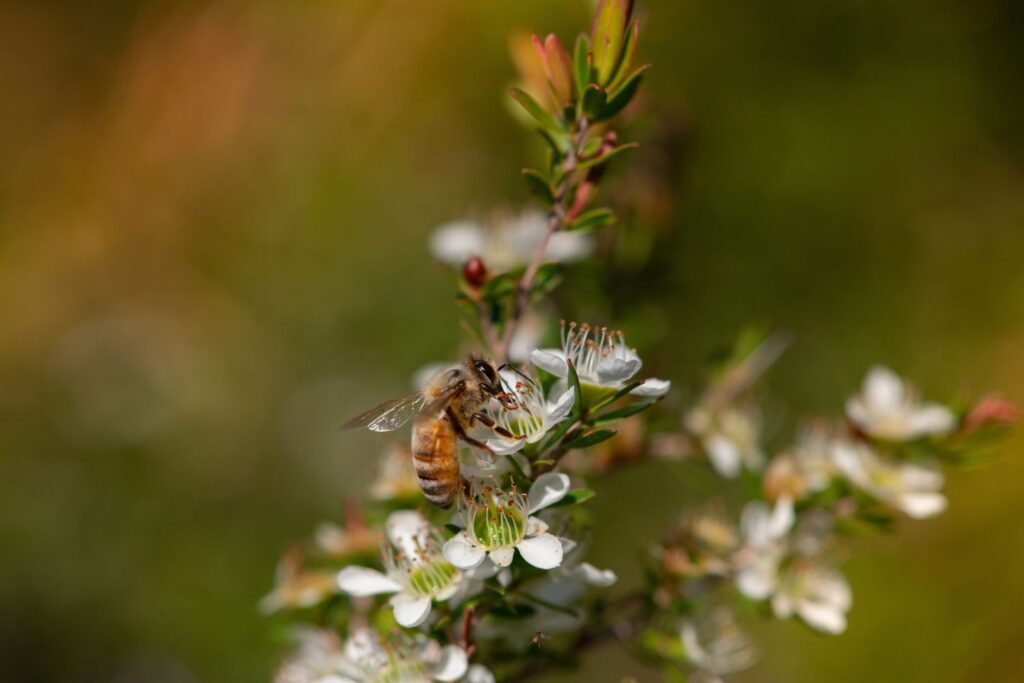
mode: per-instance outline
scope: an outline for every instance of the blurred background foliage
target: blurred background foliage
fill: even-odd
[[[568,40],[589,23],[583,0],[495,2],[360,0],[304,2],[8,2],[0,2],[0,583],[0,678],[13,681],[265,681],[281,650],[279,627],[256,613],[280,551],[324,517],[339,518],[344,497],[366,485],[383,443],[336,431],[349,413],[406,388],[410,371],[453,353],[461,338],[449,287],[425,254],[428,231],[441,222],[527,198],[518,170],[539,152],[510,117],[503,93],[515,78],[507,47],[515,29],[554,30]],[[643,192],[659,246],[644,267],[601,283],[614,293],[609,309],[661,375],[691,383],[709,352],[751,321],[780,325],[797,340],[770,380],[782,413],[837,412],[871,362],[885,362],[919,380],[934,399],[995,389],[1024,401],[1024,4],[1010,0],[799,0],[781,3],[646,0],[641,55],[656,65],[629,135],[647,147],[620,162],[606,192]],[[1004,444],[990,466],[952,476],[948,515],[854,544],[848,569],[856,597],[849,632],[841,638],[819,637],[793,623],[766,625],[764,662],[741,681],[1018,681],[1024,666],[1024,583],[1022,438]],[[629,577],[634,559],[683,505],[700,505],[719,485],[697,467],[633,467],[599,491],[594,560]],[[578,680],[613,680],[636,669],[613,647]]]

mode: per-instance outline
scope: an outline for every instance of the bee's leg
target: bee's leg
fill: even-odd
[[[474,421],[479,422],[499,435],[506,438],[513,439],[517,439],[522,437],[518,437],[510,431],[496,424],[494,420],[485,414],[478,412],[471,416],[471,423]]]
[[[459,438],[464,442],[472,447],[477,448],[486,452],[495,457],[496,455],[493,450],[484,443],[469,436],[463,426],[459,419],[455,414],[453,410],[449,407],[446,412],[448,418]]]

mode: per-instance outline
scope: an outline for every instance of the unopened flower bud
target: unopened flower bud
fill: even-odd
[[[474,256],[464,263],[462,273],[465,280],[472,288],[480,288],[486,283],[488,276],[486,267],[482,259],[478,256]]]

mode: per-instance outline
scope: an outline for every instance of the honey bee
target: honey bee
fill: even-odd
[[[468,435],[471,428],[478,423],[507,438],[516,438],[480,410],[494,397],[507,406],[508,396],[498,371],[491,362],[479,356],[472,355],[462,362],[443,368],[430,378],[424,389],[389,400],[347,421],[341,429],[346,431],[364,428],[377,432],[391,432],[413,419],[412,438],[412,458],[419,485],[428,500],[439,507],[448,508],[454,503],[462,486],[457,450],[458,440],[478,449],[492,452],[486,444]]]

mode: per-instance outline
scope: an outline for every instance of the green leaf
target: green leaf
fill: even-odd
[[[625,151],[639,147],[638,143],[629,143],[615,147],[601,156],[581,162],[577,166],[578,169],[582,170],[606,163],[609,160]]]
[[[623,110],[635,96],[641,83],[644,72],[652,66],[648,64],[640,67],[627,77],[623,84],[610,94],[607,98],[606,104],[602,109],[599,116],[595,117],[597,121],[610,119]]]
[[[583,93],[582,104],[583,113],[589,118],[596,120],[600,117],[606,106],[607,100],[607,92],[597,84],[589,84]]]
[[[604,399],[592,406],[591,410],[598,410],[629,394],[632,390],[640,386],[644,383],[644,380],[636,380],[626,384],[613,394]]]
[[[529,168],[525,168],[521,171],[529,187],[530,191],[549,206],[553,205],[555,200],[554,191],[549,181],[544,177],[542,173],[534,169]]]
[[[530,605],[522,603],[509,603],[505,602],[497,605],[490,610],[492,615],[506,619],[524,619],[532,616],[536,613],[536,609]]]
[[[485,286],[483,296],[488,300],[495,301],[511,295],[516,291],[520,274],[514,270],[509,272],[502,273],[490,279]]]
[[[589,138],[582,146],[580,150],[580,156],[584,158],[590,157],[596,154],[599,150],[604,142],[601,136]]]
[[[564,133],[564,128],[560,122],[549,112],[540,105],[531,95],[519,88],[511,88],[509,92],[512,97],[542,126],[542,128],[557,134]]]
[[[600,82],[605,83],[610,76],[621,55],[626,28],[632,8],[632,0],[600,0],[596,9],[592,32],[592,46],[594,66]]]
[[[544,263],[538,270],[535,276],[533,286],[533,292],[537,294],[546,294],[550,292],[558,286],[562,279],[562,270],[559,263]]]
[[[596,492],[590,489],[584,488],[570,491],[559,501],[549,507],[564,507],[583,503],[590,500],[596,496]]]
[[[616,221],[616,217],[613,211],[607,208],[597,208],[582,213],[566,225],[564,229],[567,231],[594,231],[612,224]]]
[[[598,429],[575,438],[565,445],[569,448],[580,449],[592,446],[612,438],[617,432],[611,429]]]
[[[577,95],[582,98],[584,91],[591,81],[591,73],[589,49],[589,44],[586,36],[582,34],[577,39],[574,49],[574,78],[576,87]]]
[[[574,393],[574,402],[572,410],[572,417],[578,417],[581,415],[583,408],[583,400],[582,389],[578,375],[572,360],[567,359],[566,361],[568,368],[567,376],[568,382]]]
[[[651,399],[634,402],[615,410],[603,414],[596,417],[592,422],[596,426],[608,424],[626,418],[643,411],[657,403],[659,399]]]
[[[632,61],[638,40],[639,26],[639,20],[634,20],[627,30],[625,38],[625,43],[615,68],[609,78],[608,85],[609,91],[613,91],[618,88]]]

